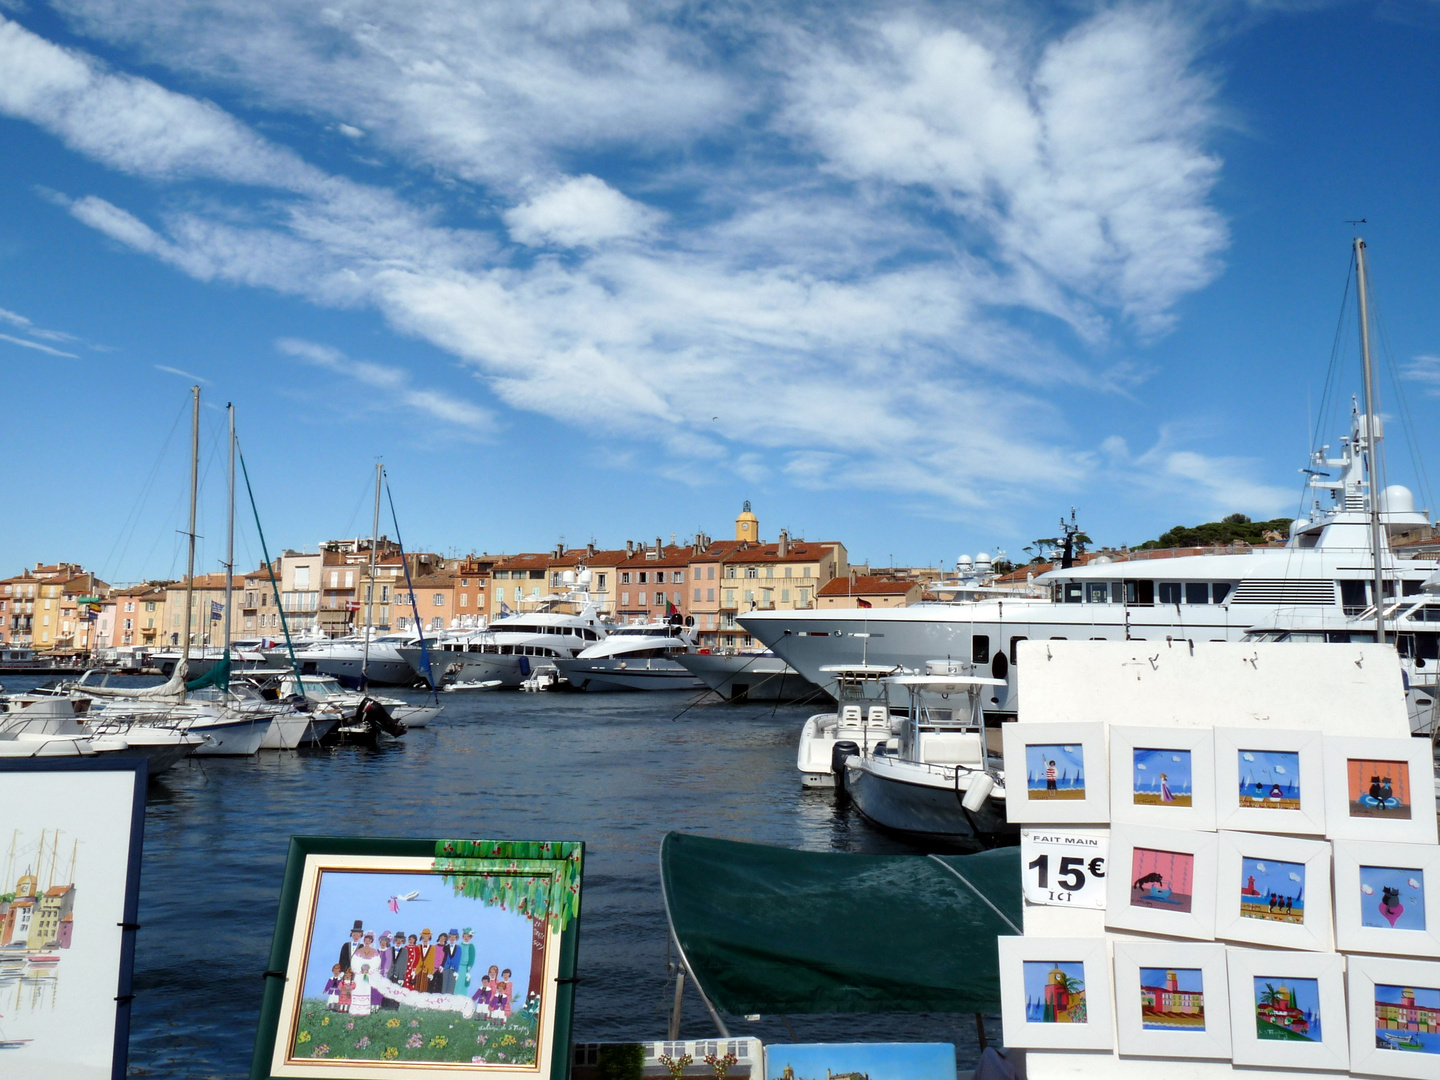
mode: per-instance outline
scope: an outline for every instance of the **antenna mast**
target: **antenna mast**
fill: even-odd
[[[1357,290],[1366,420],[1366,467],[1369,479],[1369,509],[1374,578],[1373,588],[1376,619],[1376,641],[1385,643],[1383,579],[1383,535],[1379,501],[1381,495],[1378,457],[1379,423],[1369,336],[1367,278],[1364,240],[1358,236],[1353,240],[1357,270]]]

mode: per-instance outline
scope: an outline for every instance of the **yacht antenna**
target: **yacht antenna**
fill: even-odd
[[[362,691],[367,683],[368,654],[374,626],[373,617],[373,608],[376,589],[376,556],[378,544],[381,489],[383,470],[383,464],[377,461],[376,469],[374,515],[369,567],[369,590],[367,594],[366,623],[367,623],[363,649],[361,677]]]
[[[1369,477],[1369,505],[1372,554],[1374,562],[1374,597],[1376,620],[1376,641],[1385,643],[1382,548],[1383,536],[1379,500],[1381,494],[1378,461],[1379,426],[1369,334],[1365,241],[1357,236],[1353,241],[1357,268],[1357,290],[1366,420],[1366,466]]]
[[[200,409],[200,386],[192,386],[193,404],[192,429],[192,452],[186,586],[186,601],[183,623],[182,654],[179,669],[182,680],[188,673],[194,585],[194,567],[196,528],[196,507],[198,488],[199,431]],[[183,698],[183,686],[180,694]]]
[[[233,592],[233,555],[235,500],[235,420],[233,403],[227,403],[227,409],[229,425],[228,476],[227,540],[225,570],[226,574],[224,598],[223,653],[220,661],[224,674],[223,690],[228,690],[231,659],[231,632]]]

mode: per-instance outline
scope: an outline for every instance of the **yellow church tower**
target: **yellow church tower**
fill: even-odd
[[[735,537],[736,541],[743,541],[751,543],[759,543],[758,517],[752,512],[750,502],[746,499],[741,513],[736,520],[736,530]]]

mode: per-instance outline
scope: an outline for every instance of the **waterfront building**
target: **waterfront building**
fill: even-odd
[[[115,590],[102,611],[102,622],[109,619],[108,647],[140,646],[153,647],[167,640],[165,614],[166,600],[171,582],[148,582]]]
[[[477,628],[485,625],[488,597],[491,590],[491,571],[498,557],[477,556],[472,553],[452,565],[456,573],[454,614],[458,619],[458,625],[463,628]]]
[[[30,924],[33,915],[39,879],[28,869],[17,879],[14,890],[14,895],[6,912],[4,922],[0,926],[0,947],[8,946],[13,941],[28,940]]]
[[[1440,1008],[1417,1004],[1414,988],[1401,987],[1400,1002],[1388,1002],[1377,1000],[1375,1004],[1377,1030],[1385,1030],[1427,1032],[1431,1033],[1440,1031]]]
[[[619,565],[634,555],[635,544],[627,543],[627,549],[599,550],[593,542],[583,548],[557,549],[547,567],[551,591],[558,593],[567,590],[564,577],[567,571],[578,573],[581,566],[591,570],[589,594],[600,616],[610,622],[617,618]]]
[[[72,914],[75,894],[73,884],[51,886],[37,897],[27,936],[27,948],[32,950],[47,949],[59,947],[61,943],[61,925],[63,920]]]
[[[195,575],[191,598],[190,645],[195,646],[220,645],[224,639],[225,572]],[[157,644],[168,647],[179,647],[184,629],[184,618],[187,589],[184,579],[167,585],[164,609],[164,630]],[[230,613],[232,638],[243,636],[243,610],[240,603],[233,603]],[[236,601],[243,595],[245,577],[236,575],[231,580]]]
[[[27,570],[20,575],[0,581],[0,630],[0,644],[33,646],[34,614],[39,581]]]
[[[490,619],[498,617],[506,610],[517,611],[521,603],[528,600],[536,600],[549,593],[549,565],[553,552],[525,553],[503,557],[496,562],[492,570],[493,585],[487,614]]]
[[[857,574],[853,569],[849,575],[834,578],[820,587],[817,593],[817,608],[832,608],[899,607],[917,602],[922,598],[924,590],[920,580]]]
[[[420,576],[412,576],[410,590],[403,579],[397,583],[393,607],[393,626],[399,630],[413,629],[417,610],[421,628],[427,631],[436,631],[459,626],[458,604],[456,597],[456,589],[460,574],[453,570],[440,570]]]
[[[1170,970],[1165,973],[1164,985],[1159,987],[1142,985],[1140,991],[1142,1012],[1169,1016],[1204,1016],[1204,996],[1202,991],[1183,990],[1179,987],[1177,971]]]
[[[674,613],[683,617],[689,613],[686,592],[690,563],[694,555],[692,547],[687,545],[663,545],[659,537],[653,548],[643,544],[617,566],[618,580],[615,587],[618,591],[618,601],[615,611],[618,621],[634,624],[656,622]]]
[[[282,632],[280,624],[280,610],[275,601],[275,592],[269,568],[263,567],[243,576],[244,588],[237,600],[241,619],[242,636],[247,638],[258,637],[278,638]]]

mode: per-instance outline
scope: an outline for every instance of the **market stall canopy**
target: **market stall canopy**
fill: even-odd
[[[719,1010],[737,1015],[926,1011],[994,1013],[1000,1009],[996,935],[1021,934],[1022,904],[1018,849],[1013,847],[967,855],[923,856],[807,852],[671,832],[661,844],[662,885],[670,925],[700,990]]]

